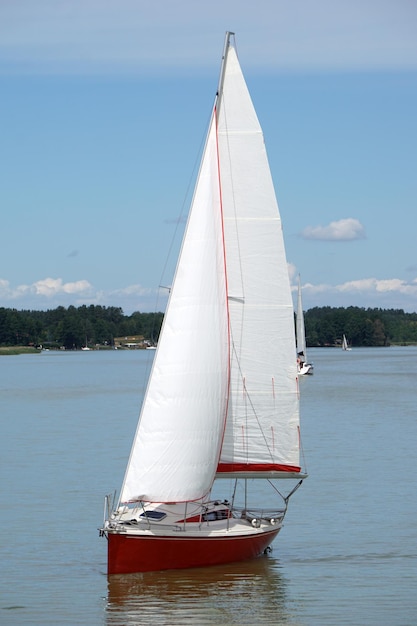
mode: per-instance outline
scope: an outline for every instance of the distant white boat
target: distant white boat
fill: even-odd
[[[83,351],[89,351],[92,349],[88,347],[87,336],[86,337],[85,346],[82,346],[81,349]]]
[[[299,375],[313,375],[313,364],[307,362],[307,356],[305,332],[304,314],[303,311],[300,275],[298,278],[298,297],[297,302],[296,325],[297,360],[298,371]]]
[[[347,340],[345,334],[343,334],[342,345],[342,349],[345,351],[351,351],[351,346],[350,348]]]

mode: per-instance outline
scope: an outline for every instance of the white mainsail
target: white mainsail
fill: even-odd
[[[226,260],[230,316],[231,368],[231,382],[229,411],[219,470],[231,472],[238,471],[251,473],[254,469],[266,472],[285,470],[299,465],[299,400],[297,391],[293,307],[280,217],[267,157],[263,134],[234,49],[229,47],[225,65],[223,89],[219,97],[218,135],[221,189],[224,218]]]
[[[268,163],[262,132],[243,77],[234,47],[226,47],[220,84],[181,252],[150,378],[120,498],[121,502],[137,501],[176,502],[200,499],[210,490],[216,473],[270,476],[299,470],[299,404],[292,301],[280,217]]]

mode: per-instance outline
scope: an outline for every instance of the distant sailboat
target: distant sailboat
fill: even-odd
[[[300,275],[298,278],[298,293],[297,302],[296,325],[297,358],[298,375],[313,375],[313,365],[307,362],[307,355],[305,331],[304,315],[302,301],[301,284]]]
[[[90,351],[91,349],[88,345],[87,337],[86,335],[85,345],[81,347],[81,350],[84,351]]]
[[[207,566],[253,558],[265,551],[281,529],[289,500],[305,477],[300,464],[299,399],[293,307],[281,223],[262,133],[232,42],[232,33],[227,33],[218,90],[182,247],[123,484],[118,502],[106,497],[105,520],[99,532],[107,538],[109,574]],[[287,489],[274,485],[275,479],[292,479]],[[268,487],[271,497],[259,507],[260,491],[265,499]],[[263,479],[264,489],[259,486],[249,479]]]
[[[347,340],[345,334],[343,334],[342,345],[342,349],[345,351],[351,351],[351,346],[350,348]]]

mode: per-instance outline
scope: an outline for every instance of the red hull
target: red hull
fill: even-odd
[[[173,537],[138,536],[108,533],[108,574],[118,574],[175,569],[181,569],[210,566],[241,561],[256,557],[262,553],[274,539],[281,528],[259,534],[234,537],[212,537],[208,538],[192,537]]]

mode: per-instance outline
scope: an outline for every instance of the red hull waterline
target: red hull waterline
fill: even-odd
[[[208,538],[190,537],[146,537],[112,533],[108,533],[108,575],[174,569],[184,569],[217,565],[241,561],[257,557],[263,553],[279,532],[280,527],[260,534],[235,537],[212,537]]]

